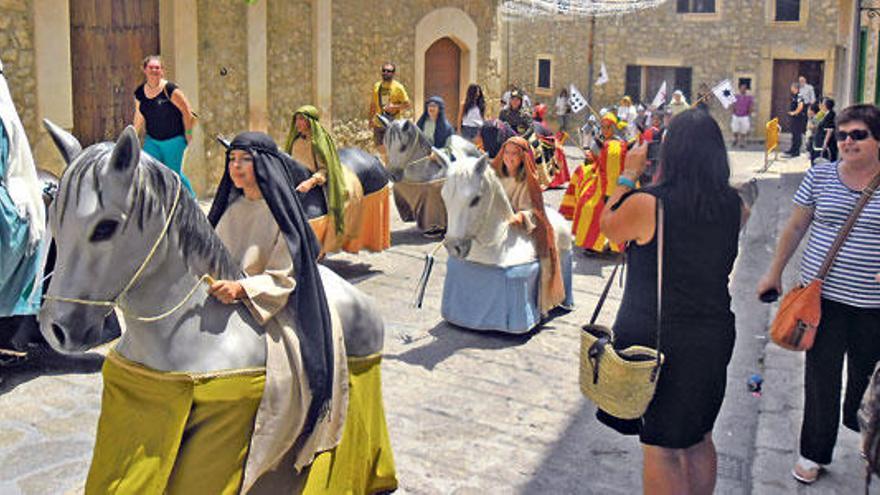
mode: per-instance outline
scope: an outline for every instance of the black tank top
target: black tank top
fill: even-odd
[[[156,140],[165,140],[184,135],[185,129],[182,118],[182,113],[170,99],[177,86],[169,81],[161,92],[154,98],[147,98],[144,91],[144,83],[133,92],[140,105],[139,109],[146,122],[146,134]]]
[[[734,316],[730,309],[729,278],[738,250],[738,240],[741,218],[741,202],[737,193],[732,189],[722,194],[720,208],[712,221],[690,214],[688,206],[660,186],[639,190],[662,199],[665,211],[663,309],[664,332],[683,323],[711,326],[733,326]],[[646,245],[630,244],[626,251],[627,260],[626,281],[623,297],[614,326],[616,346],[623,347],[634,344],[653,345],[656,331],[657,281],[657,235]]]

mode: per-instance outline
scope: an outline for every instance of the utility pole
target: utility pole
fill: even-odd
[[[593,97],[594,65],[595,28],[596,24],[596,15],[590,15],[590,28],[588,42],[588,52],[587,56],[588,60],[588,70],[587,93],[587,99],[592,105]]]

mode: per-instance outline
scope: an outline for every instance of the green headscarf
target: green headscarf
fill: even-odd
[[[292,116],[291,125],[286,142],[285,151],[290,154],[295,140],[300,136],[300,132],[295,128],[296,115],[302,115],[307,118],[310,124],[312,148],[316,158],[327,166],[327,180],[324,185],[327,193],[328,210],[334,217],[334,223],[337,234],[342,234],[344,230],[344,207],[347,197],[347,193],[341,164],[333,137],[324,128],[319,121],[319,112],[317,108],[311,105],[304,105],[297,109]]]

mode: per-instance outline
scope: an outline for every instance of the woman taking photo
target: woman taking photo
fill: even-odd
[[[791,473],[802,483],[813,483],[831,461],[838,432],[842,370],[845,355],[847,363],[847,381],[843,409],[843,425],[858,432],[857,411],[875,364],[880,358],[880,340],[876,337],[880,324],[880,280],[875,278],[880,271],[880,196],[875,194],[861,213],[843,245],[822,285],[821,318],[813,346],[806,354],[804,415],[800,435],[800,456]],[[831,246],[865,188],[880,171],[880,110],[874,105],[855,105],[843,110],[837,117],[835,135],[841,159],[837,162],[818,164],[809,169],[794,197],[794,208],[780,237],[772,263],[757,287],[758,295],[773,290],[782,293],[781,274],[809,229],[810,235],[800,263],[800,283],[806,285],[815,278]]]
[[[482,126],[485,113],[485,101],[481,86],[471,83],[467,90],[466,98],[459,113],[459,130],[461,135],[470,141],[474,141]]]
[[[174,83],[164,79],[164,71],[160,56],[152,55],[145,58],[142,65],[147,80],[135,90],[135,105],[134,126],[140,135],[146,127],[146,136],[143,147],[144,151],[177,173],[181,178],[185,187],[194,195],[193,189],[182,169],[182,164],[184,152],[192,137],[192,129],[195,124],[195,119],[189,103],[181,90]]]
[[[705,112],[690,109],[672,119],[661,149],[662,182],[644,189],[633,190],[646,164],[647,144],[639,145],[626,155],[625,166],[613,194],[601,216],[601,230],[613,243],[629,243],[627,254],[626,287],[614,326],[615,349],[638,345],[656,348],[658,242],[655,235],[658,222],[663,222],[664,233],[662,295],[662,322],[660,350],[665,356],[652,402],[640,420],[621,420],[598,410],[598,420],[625,434],[638,434],[643,448],[643,485],[645,494],[712,494],[716,482],[717,458],[711,434],[725,394],[727,366],[732,355],[735,335],[734,315],[730,310],[729,277],[737,255],[739,231],[748,211],[729,182],[730,171],[723,136],[716,122]],[[657,213],[662,200],[663,216]]]

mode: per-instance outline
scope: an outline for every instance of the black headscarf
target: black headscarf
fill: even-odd
[[[433,146],[437,148],[443,148],[448,138],[456,132],[448,120],[445,113],[446,105],[444,99],[438,96],[432,96],[425,101],[423,113],[417,122],[419,129],[424,130],[426,120],[430,118],[428,114],[428,105],[432,103],[438,105],[439,109],[438,116],[436,121],[433,139]]]
[[[252,155],[256,180],[269,209],[284,236],[293,263],[296,286],[283,311],[296,320],[295,331],[299,340],[304,367],[312,394],[312,398],[303,429],[303,437],[309,436],[316,424],[329,409],[334,373],[334,356],[331,320],[325,293],[316,263],[320,248],[294,189],[299,181],[294,178],[294,160],[286,154],[279,151],[271,137],[261,132],[245,132],[235,137],[226,153],[226,167],[208,216],[211,225],[215,227],[226,210],[244,192],[233,185],[228,168],[231,150],[244,150]]]

